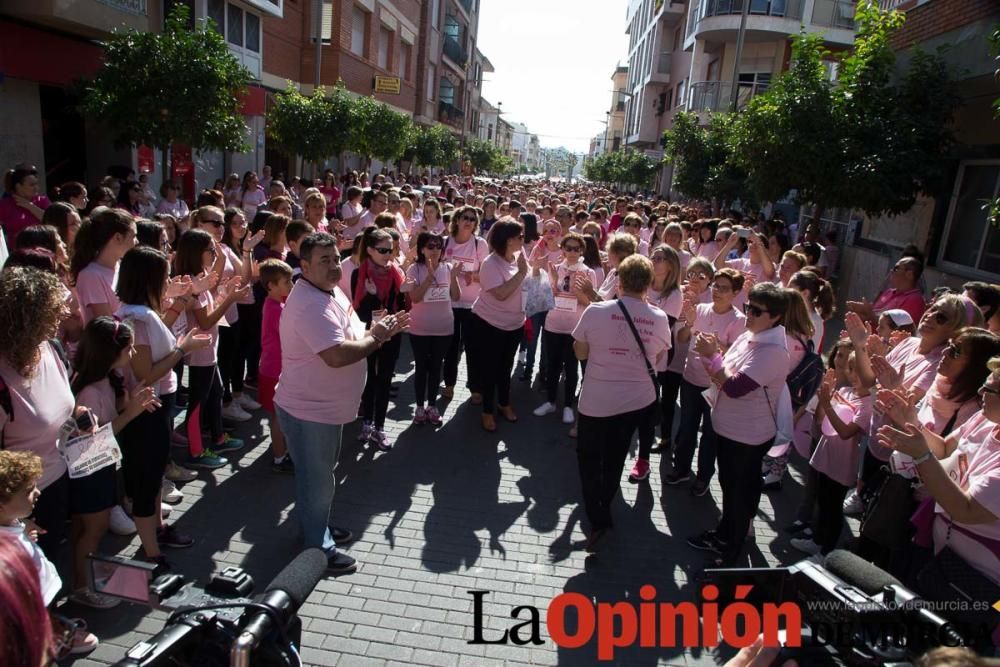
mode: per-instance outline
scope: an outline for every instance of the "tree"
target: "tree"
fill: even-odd
[[[700,127],[698,114],[681,112],[675,116],[672,128],[664,133],[665,161],[674,164],[673,181],[678,190],[688,196],[701,199],[716,199],[722,202],[731,202],[737,199],[745,201],[752,199],[747,188],[747,172],[735,162],[733,150],[736,117],[731,114],[711,114],[708,127]]]
[[[476,172],[488,172],[496,174],[505,173],[511,169],[512,161],[508,158],[491,142],[473,138],[466,140],[463,152],[464,158]]]
[[[640,187],[649,187],[658,167],[656,162],[647,156],[630,148],[624,150],[600,154],[587,162],[584,166],[584,176],[589,180],[610,184],[614,183],[634,185]]]
[[[458,159],[460,151],[459,143],[452,133],[442,125],[418,126],[412,131],[410,144],[403,156],[418,165],[428,167],[447,167]]]
[[[290,154],[301,156],[304,160],[315,164],[338,151],[331,134],[331,101],[322,87],[316,88],[311,96],[303,96],[290,81],[286,90],[275,95],[275,104],[267,112],[267,124],[270,137],[281,148]]]
[[[121,146],[144,144],[161,149],[164,155],[164,171],[166,175],[167,148],[176,142],[198,150],[248,151],[248,129],[240,112],[241,100],[251,75],[233,56],[221,34],[211,23],[201,29],[190,29],[188,21],[189,9],[178,4],[168,16],[162,34],[134,31],[116,32],[104,43],[104,63],[93,80],[85,85],[82,104],[83,111],[105,123],[113,134],[115,144]]]
[[[991,53],[994,57],[994,61],[998,66],[994,73],[995,79],[1000,79],[1000,24],[994,27],[990,37]],[[983,207],[987,214],[988,221],[995,227],[1000,227],[1000,195],[992,200],[988,200]],[[1000,98],[996,98],[992,104],[995,117],[1000,118]]]
[[[409,146],[413,125],[409,116],[395,111],[371,96],[357,98],[354,104],[354,110],[350,149],[366,158],[368,166],[372,157],[384,162],[396,160],[401,157]]]

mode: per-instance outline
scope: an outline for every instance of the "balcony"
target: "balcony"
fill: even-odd
[[[854,23],[855,3],[845,0],[815,0],[812,16],[812,25],[848,30],[854,31]]]
[[[439,104],[439,121],[453,127],[461,129],[464,115],[464,111],[450,102],[442,100]]]
[[[459,67],[464,69],[468,58],[466,50],[451,36],[445,36],[443,43],[443,53]]]
[[[474,8],[474,0],[457,0],[458,4],[464,9],[468,16],[472,16]]]
[[[731,104],[732,86],[731,82],[712,81],[710,82],[698,82],[691,85],[686,107],[688,111],[699,112],[728,112]],[[767,86],[763,84],[738,84],[737,107],[742,109],[752,97],[766,90]]]

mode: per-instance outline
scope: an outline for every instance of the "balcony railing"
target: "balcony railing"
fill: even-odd
[[[443,100],[439,104],[439,120],[449,125],[461,127],[464,115],[463,110],[451,103]]]
[[[744,3],[749,2],[749,15],[754,16],[764,16],[781,17],[798,20],[803,17],[803,7],[805,0],[701,0],[695,10],[691,12],[689,18],[689,34],[697,22],[710,17],[734,15],[740,15],[743,11]]]
[[[474,4],[473,0],[458,0],[458,3],[464,8],[467,13],[471,16],[473,12]]]
[[[815,25],[842,29],[853,30],[854,26],[855,3],[847,0],[815,0],[812,16],[812,23]]]
[[[696,112],[703,111],[724,112],[729,110],[731,106],[732,86],[731,82],[710,81],[712,82],[698,82],[691,85],[687,105],[687,110]],[[752,97],[766,90],[767,84],[747,84],[738,84],[737,103],[738,108],[744,107]]]
[[[467,51],[453,38],[446,35],[443,45],[443,51],[446,56],[462,68],[467,64]]]

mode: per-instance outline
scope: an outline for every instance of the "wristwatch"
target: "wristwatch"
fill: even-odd
[[[929,449],[926,453],[920,456],[913,459],[914,466],[919,466],[934,457],[932,453]]]

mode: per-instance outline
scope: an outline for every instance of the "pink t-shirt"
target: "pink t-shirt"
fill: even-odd
[[[618,294],[618,279],[617,270],[613,268],[608,271],[597,292],[602,300],[607,301],[617,298]]]
[[[338,288],[334,296],[318,289],[305,280],[300,280],[295,285],[286,301],[279,328],[282,345],[282,370],[273,401],[283,410],[297,419],[325,424],[346,424],[356,419],[367,375],[367,363],[365,358],[342,368],[329,367],[319,356],[320,352],[348,341],[359,340],[365,336],[365,326],[358,317],[346,296]]]
[[[444,253],[444,259],[452,264],[455,269],[478,274],[483,262],[490,254],[489,246],[483,239],[477,236],[472,236],[469,240],[463,243],[458,243],[452,238],[447,238]],[[461,294],[459,300],[452,303],[453,308],[470,309],[482,290],[479,282],[473,282],[467,286],[464,279],[460,278],[459,283]]]
[[[76,398],[76,404],[90,409],[96,417],[99,427],[111,422],[118,416],[117,403],[114,392],[109,380],[106,378],[86,386],[79,393]]]
[[[937,373],[937,369],[944,352],[944,345],[940,345],[925,355],[919,352],[920,338],[911,337],[901,342],[886,355],[886,362],[897,371],[905,370],[901,384],[904,389],[925,392],[932,386]],[[879,461],[889,462],[892,451],[878,443],[875,434],[884,421],[881,415],[874,413],[869,432],[868,448]]]
[[[556,267],[556,287],[553,292],[556,299],[556,306],[548,312],[543,326],[544,330],[561,334],[572,334],[586,307],[579,302],[572,288],[579,273],[586,275],[591,285],[596,285],[596,277],[592,269],[586,266],[581,260],[571,266],[561,263]]]
[[[730,397],[723,391],[719,391],[716,403],[712,410],[712,425],[717,434],[735,441],[751,445],[770,445],[776,433],[776,413],[779,398],[786,381],[788,362],[788,353],[783,344],[768,344],[755,341],[755,335],[746,330],[733,344],[725,354],[723,362],[727,375],[733,375],[740,371],[755,381],[759,387],[740,397]]]
[[[117,269],[109,268],[92,261],[80,272],[76,282],[76,290],[85,326],[95,315],[91,306],[95,304],[108,304],[111,313],[117,312],[121,304],[114,290],[117,279]]]
[[[754,264],[747,258],[738,258],[725,261],[726,266],[753,277],[753,284],[757,284],[773,279],[765,276],[763,268],[761,264]],[[748,291],[746,284],[744,288],[735,298],[732,304],[737,308],[742,309],[744,303],[746,302],[749,290]]]
[[[723,348],[729,347],[745,330],[746,317],[734,307],[724,313],[716,313],[712,303],[695,305],[696,319],[691,325],[691,336],[693,340],[698,333],[712,333],[717,335]],[[694,345],[689,343],[688,357],[683,373],[684,380],[696,386],[706,388],[712,383],[708,375],[701,360],[701,356],[696,351]]]
[[[420,336],[451,336],[454,332],[454,317],[450,295],[451,270],[446,262],[441,262],[435,271],[433,281],[425,292],[421,301],[412,303],[410,313],[410,334]],[[414,263],[407,271],[406,278],[420,285],[427,280],[430,270],[426,264]],[[411,291],[416,287],[405,281],[400,291],[405,292]]]
[[[12,196],[2,196],[0,200],[0,224],[5,234],[8,247],[12,250],[15,246],[17,235],[27,227],[40,224],[42,222],[26,209],[18,205]],[[44,196],[36,196],[31,202],[44,211],[50,205],[49,200]]]
[[[265,377],[275,379],[280,377],[282,365],[282,350],[279,324],[284,307],[284,303],[270,298],[265,298],[263,308],[261,334],[261,352],[259,366],[259,374]]]
[[[242,209],[248,222],[252,222],[259,208],[263,206],[267,201],[267,197],[262,187],[258,186],[254,189],[243,192],[241,196],[240,203]]]
[[[878,295],[873,305],[873,310],[876,315],[890,309],[902,309],[910,314],[914,323],[918,323],[926,308],[923,292],[917,287],[903,292],[890,288]]]
[[[219,326],[217,322],[209,329],[202,332],[211,336],[211,344],[203,348],[188,353],[185,357],[185,361],[189,366],[200,367],[214,366],[217,362],[217,353],[219,334]],[[195,304],[185,314],[187,323],[186,330],[190,331],[197,327],[197,320],[193,311],[205,308],[210,314],[215,308],[214,299],[210,290],[197,295]]]
[[[788,375],[792,372],[805,356],[806,352],[806,348],[797,336],[786,334],[786,344],[789,356]]]
[[[959,446],[950,456],[941,462],[949,476],[976,501],[995,516],[1000,517],[1000,442],[997,431],[997,424],[988,420],[980,411],[959,430]],[[940,550],[946,544],[969,563],[994,581],[1000,584],[1000,560],[984,544],[954,528],[948,536],[948,525],[951,519],[942,506],[936,505],[936,520],[934,526],[934,539],[935,551]],[[972,525],[959,524],[963,530],[988,539],[1000,540],[1000,519],[991,522]]]
[[[918,413],[918,420],[920,424],[935,433],[946,437],[944,430],[949,423],[953,421],[951,433],[958,433],[964,425],[975,417],[981,409],[978,396],[971,399],[960,405],[943,397],[933,396],[930,391],[920,403]],[[908,478],[913,478],[917,476],[916,468],[911,457],[899,451],[891,451],[890,466],[893,472]],[[938,376],[937,383],[941,383],[944,379]]]
[[[650,364],[655,367],[660,355],[666,356],[671,344],[668,317],[659,309],[631,297],[623,297],[618,301],[595,302],[587,307],[572,334],[575,340],[587,343],[589,347],[588,363],[579,398],[579,413],[593,417],[606,417],[642,409],[655,400],[655,390],[639,348],[618,304],[624,303],[641,338]]]
[[[43,471],[38,487],[43,490],[62,476],[66,471],[66,465],[58,451],[59,431],[64,422],[73,415],[75,403],[66,369],[49,342],[45,341],[40,346],[40,360],[31,378],[26,379],[8,364],[7,360],[0,357],[0,377],[9,389],[13,419],[9,420],[6,410],[0,408],[0,430],[3,434],[5,448],[14,451],[26,451],[36,454],[42,459]]]
[[[516,262],[509,262],[493,252],[483,261],[480,271],[481,292],[472,307],[472,312],[491,325],[501,330],[510,331],[516,330],[524,325],[525,317],[520,290],[516,290],[505,300],[501,301],[488,291],[505,283],[517,274],[518,267]]]
[[[653,305],[659,308],[669,317],[675,320],[679,318],[683,305],[683,297],[682,292],[678,289],[673,290],[665,298],[653,293],[651,288],[647,293],[647,300]],[[664,372],[668,370],[669,355],[664,355],[659,361],[655,368],[657,372]],[[678,349],[674,349],[674,362],[677,362]],[[675,337],[671,333],[671,340],[675,343]],[[684,353],[687,354],[687,346],[685,346]],[[679,363],[683,364],[683,360]]]
[[[713,241],[693,245],[693,256],[706,258],[713,263],[720,250],[719,244]]]
[[[178,385],[176,373],[171,370],[154,384],[154,390],[158,396],[168,395],[176,392]],[[151,347],[148,331],[146,323],[136,318],[131,318],[128,323],[133,327],[134,345]],[[126,375],[130,389],[139,383],[129,371]],[[158,359],[155,358],[151,360],[154,366]]]
[[[861,454],[859,443],[870,422],[874,399],[873,395],[860,396],[850,387],[843,387],[836,392],[831,404],[849,406],[853,413],[849,423],[857,424],[861,430],[856,437],[845,439],[838,436],[828,436],[824,433],[819,440],[810,462],[811,466],[834,481],[845,486],[853,487],[856,483]]]

